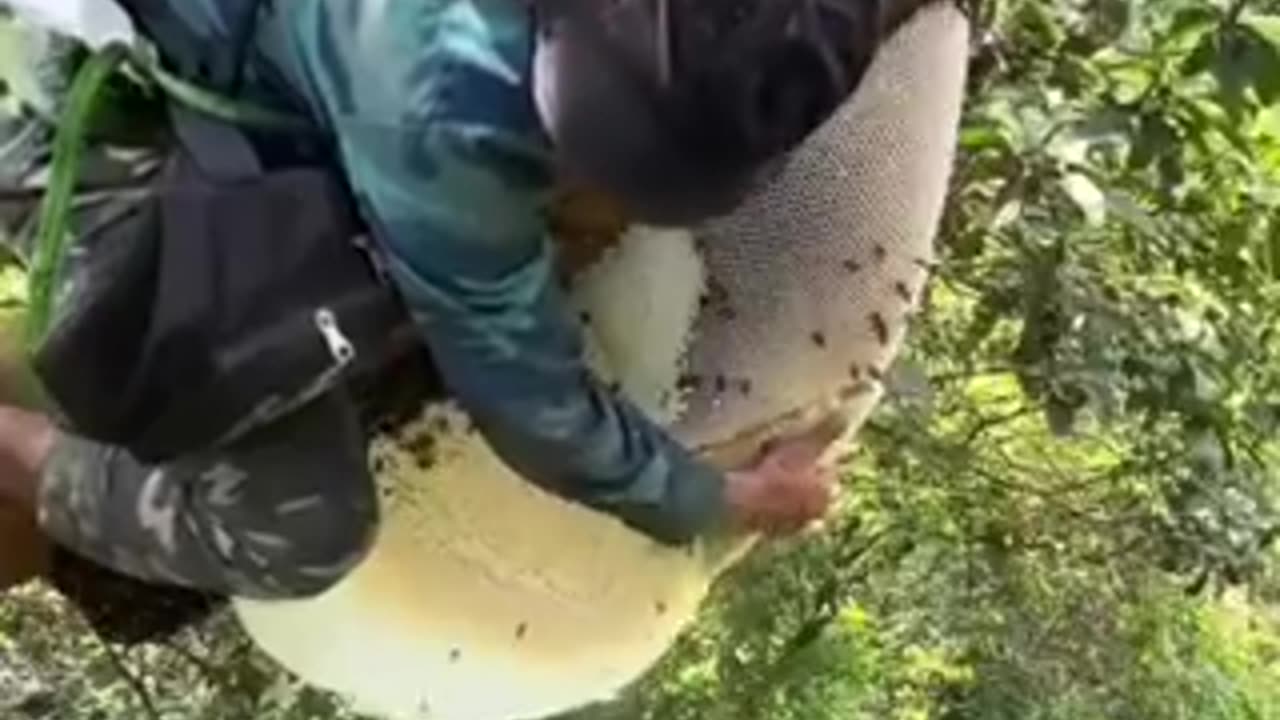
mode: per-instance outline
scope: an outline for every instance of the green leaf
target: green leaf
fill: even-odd
[[[1249,25],[1241,25],[1230,30],[1223,35],[1217,49],[1217,54],[1212,64],[1212,70],[1220,85],[1228,115],[1238,118],[1250,98],[1250,90],[1264,106],[1280,100],[1280,45],[1276,44],[1262,32]]]
[[[1176,12],[1169,31],[1169,39],[1178,42],[1200,37],[1205,33],[1217,26],[1220,21],[1221,11],[1217,8],[1206,4],[1185,7]]]
[[[1131,195],[1122,191],[1111,191],[1106,194],[1106,201],[1109,213],[1130,227],[1148,236],[1155,238],[1161,235],[1160,228],[1154,216],[1144,208],[1139,205]]]
[[[1074,133],[1063,133],[1047,148],[1050,156],[1067,166],[1084,165],[1091,145],[1090,139]]]
[[[1015,223],[1021,218],[1023,207],[1022,199],[1013,198],[1003,204],[997,211],[992,218],[990,228],[993,231],[999,231]]]
[[[1082,212],[1090,226],[1096,227],[1104,224],[1107,217],[1107,205],[1106,196],[1090,178],[1080,173],[1069,173],[1061,179],[1060,184],[1064,191]]]
[[[1241,24],[1255,31],[1258,36],[1276,48],[1280,50],[1280,15],[1254,14],[1250,13],[1241,18]]]
[[[1009,144],[1006,136],[996,128],[988,125],[964,128],[961,132],[959,138],[959,146],[968,152],[976,152],[989,149],[1002,149],[1007,148]]]
[[[1181,73],[1187,77],[1193,77],[1202,73],[1210,72],[1217,56],[1219,40],[1216,34],[1206,33],[1202,37],[1194,49],[1183,62],[1180,69]]]

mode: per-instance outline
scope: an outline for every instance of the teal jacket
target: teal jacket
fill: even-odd
[[[246,70],[247,91],[258,99],[303,110],[333,138],[352,189],[387,256],[392,273],[448,386],[499,454],[518,472],[552,491],[607,512],[662,541],[682,544],[714,525],[724,510],[721,474],[695,458],[632,405],[611,392],[583,365],[580,329],[557,282],[544,214],[552,183],[550,146],[533,107],[530,81],[533,41],[529,11],[522,0],[276,0],[264,2]],[[237,20],[248,0],[130,0],[137,19],[167,54],[183,55],[195,44],[214,67],[229,58]]]

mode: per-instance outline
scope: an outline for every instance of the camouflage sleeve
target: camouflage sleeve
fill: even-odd
[[[361,87],[359,63],[332,72],[334,47],[316,49],[317,87],[333,88],[327,105],[352,186],[389,257],[389,267],[448,384],[498,453],[519,473],[554,492],[608,512],[663,542],[687,542],[718,521],[723,506],[721,473],[699,461],[629,403],[613,395],[584,367],[580,329],[557,283],[543,214],[550,181],[550,158],[527,92],[528,29],[513,3],[476,5],[462,19],[435,18],[434,48],[401,75],[393,58],[377,61],[380,87]],[[398,76],[409,85],[398,89],[389,83]],[[428,25],[420,16],[409,27]]]
[[[348,398],[336,393],[322,397],[308,407],[225,446],[158,465],[144,464],[122,449],[60,432],[40,474],[38,509],[42,527],[60,545],[99,564],[144,581],[178,585],[220,594],[267,599],[310,597],[333,586],[364,558],[375,537],[378,520],[376,492],[367,468],[363,432]]]

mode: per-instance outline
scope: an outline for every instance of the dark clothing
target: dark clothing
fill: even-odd
[[[353,426],[357,421],[351,402],[333,394],[238,441],[225,450],[196,455],[162,466],[143,465],[121,450],[67,436],[58,443],[46,466],[40,493],[41,523],[58,541],[97,562],[140,579],[174,584],[222,594],[263,598],[304,596],[323,591],[347,573],[362,557],[375,534],[378,500],[367,467],[365,446]]]

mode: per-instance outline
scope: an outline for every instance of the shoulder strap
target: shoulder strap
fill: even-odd
[[[262,106],[220,93],[184,79],[170,72],[162,66],[152,46],[142,46],[133,53],[133,60],[144,72],[170,99],[195,111],[238,125],[269,130],[295,132],[311,134],[320,132],[315,125],[305,117]]]

